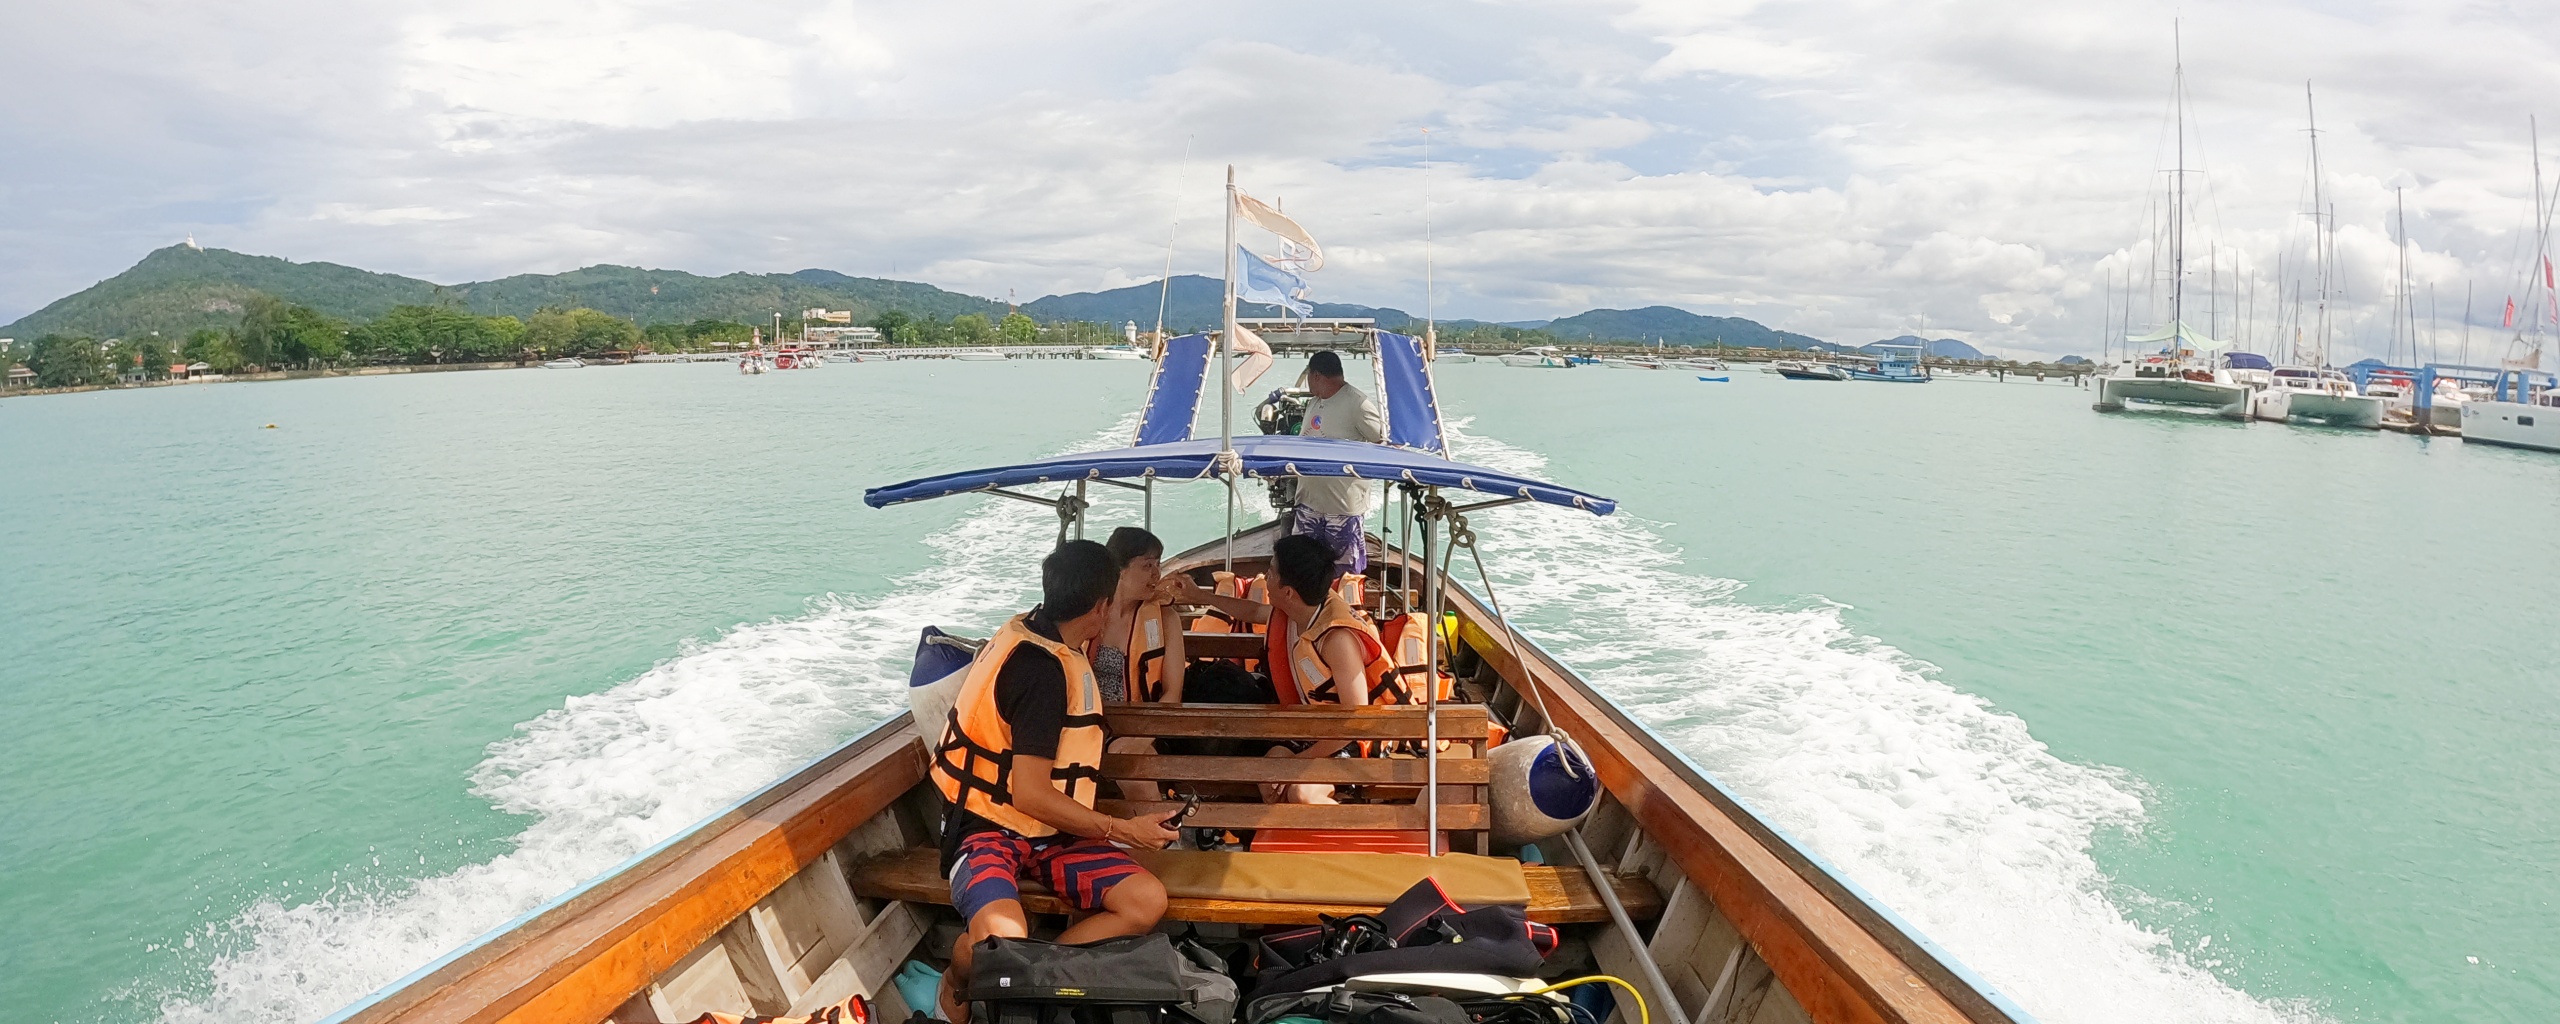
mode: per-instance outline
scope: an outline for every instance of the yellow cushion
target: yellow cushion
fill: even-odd
[[[1384,906],[1427,877],[1435,878],[1454,901],[1464,905],[1527,904],[1531,896],[1518,860],[1453,853],[1434,858],[1411,854],[1351,853],[1278,853],[1129,850],[1129,854],[1161,881],[1169,896],[1253,902],[1301,902]]]

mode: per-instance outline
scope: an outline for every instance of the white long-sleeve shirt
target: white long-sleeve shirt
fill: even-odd
[[[1378,443],[1384,440],[1382,413],[1366,394],[1347,383],[1330,398],[1310,399],[1301,435]],[[1376,482],[1349,478],[1300,478],[1298,503],[1325,515],[1364,515],[1374,503],[1377,487]]]

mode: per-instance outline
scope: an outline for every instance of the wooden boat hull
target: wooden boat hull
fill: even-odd
[[[685,1021],[702,1011],[794,1013],[858,992],[873,996],[884,1020],[905,1020],[906,1006],[887,978],[910,956],[946,950],[951,920],[930,873],[914,878],[918,847],[930,843],[939,798],[926,781],[926,746],[908,715],[883,723],[729,809],[331,1017],[347,1023]],[[1590,756],[1606,793],[1580,832],[1604,867],[1598,880],[1571,866],[1542,869],[1545,891],[1533,883],[1532,915],[1560,922],[1603,922],[1595,886],[1604,882],[1629,912],[1654,921],[1641,947],[1605,923],[1580,924],[1597,971],[1641,979],[1637,956],[1654,960],[1671,991],[1647,991],[1658,1022],[1675,999],[1690,1023],[2009,1024],[2026,1018],[1792,842],[1536,643],[1510,634],[1473,594],[1443,582],[1444,607],[1458,618],[1463,678],[1492,685],[1484,709],[1523,736],[1553,726]],[[1178,901],[1170,919],[1223,921],[1223,928],[1313,919],[1311,904],[1210,907]],[[1419,562],[1381,544],[1372,577],[1383,590]],[[1255,571],[1273,535],[1266,526],[1238,536],[1238,570]],[[1216,543],[1167,561],[1172,570],[1206,572],[1220,552]]]

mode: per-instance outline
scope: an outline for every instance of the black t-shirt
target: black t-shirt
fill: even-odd
[[[994,691],[998,712],[1012,732],[1014,753],[1055,759],[1067,708],[1066,679],[1061,661],[1044,649],[1027,643],[1015,647],[998,673]],[[961,841],[978,832],[1000,830],[1000,826],[955,804],[947,808],[943,838],[943,870],[948,872]],[[1045,609],[1036,606],[1025,618],[1025,626],[1033,633],[1054,642],[1062,642],[1061,634]]]

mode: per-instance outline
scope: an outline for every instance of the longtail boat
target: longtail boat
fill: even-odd
[[[1139,853],[1171,896],[1162,928],[1227,939],[1381,909],[1399,885],[1426,877],[1496,893],[1563,935],[1543,976],[1608,974],[1642,997],[1612,1004],[1610,1024],[2019,1024],[2027,1015],[1775,827],[1505,618],[1486,579],[1482,595],[1451,576],[1452,555],[1473,545],[1468,517],[1530,501],[1608,515],[1616,504],[1594,494],[1449,459],[1424,337],[1331,324],[1368,346],[1388,437],[1383,445],[1295,435],[1191,438],[1214,349],[1230,361],[1230,330],[1165,340],[1132,446],[908,481],[865,492],[874,508],[955,495],[995,495],[1054,508],[1059,540],[1082,535],[1095,486],[1145,491],[1179,480],[1225,484],[1231,525],[1224,537],[1165,559],[1165,568],[1205,586],[1265,572],[1277,526],[1232,527],[1237,488],[1329,476],[1377,481],[1393,513],[1378,517],[1357,591],[1380,618],[1417,612],[1428,627],[1424,669],[1448,676],[1450,687],[1422,686],[1421,702],[1381,705],[1106,704],[1113,735],[1279,741],[1355,739],[1407,755],[1327,758],[1109,754],[1102,769],[1113,782],[1180,783],[1206,795],[1186,824],[1243,840],[1245,852],[1178,850]],[[928,777],[929,752],[945,724],[901,713],[678,835],[338,1012],[332,1024],[633,1024],[690,1021],[706,1013],[794,1015],[864,997],[872,1019],[896,1024],[916,1013],[893,979],[910,960],[940,963],[962,929],[936,861],[943,799]],[[1587,810],[1523,842],[1506,816],[1501,747],[1539,739],[1584,783]],[[1264,657],[1264,636],[1199,629],[1184,637],[1192,663]],[[1276,782],[1358,786],[1362,799],[1330,805],[1262,802],[1260,787]],[[1176,809],[1175,803],[1120,799],[1096,804],[1119,817]],[[1067,908],[1026,881],[1025,909],[1053,920]]]

